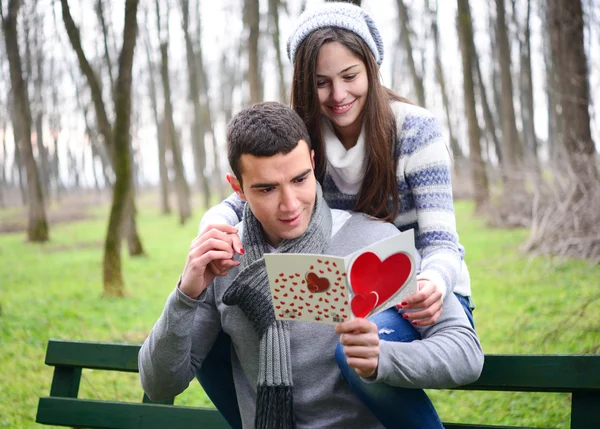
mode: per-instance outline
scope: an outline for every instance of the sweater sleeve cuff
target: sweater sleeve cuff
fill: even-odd
[[[183,277],[180,275],[176,288],[175,294],[177,301],[187,305],[191,307],[195,307],[200,303],[205,301],[207,296],[207,288],[195,299],[190,297],[184,293],[180,289],[181,282]]]
[[[426,270],[417,275],[417,280],[428,280],[435,284],[437,288],[442,294],[442,299],[446,298],[447,291],[447,287],[446,283],[442,277],[436,272],[432,270]]]
[[[388,350],[389,344],[385,341],[380,341],[380,352],[378,366],[377,371],[377,375],[373,377],[360,377],[363,382],[368,383],[384,383],[388,379],[388,375],[393,371],[392,365],[390,361],[391,351]]]

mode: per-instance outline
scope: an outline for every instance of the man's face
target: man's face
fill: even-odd
[[[268,241],[274,247],[278,246],[282,239],[293,239],[302,235],[306,230],[311,218],[316,196],[316,180],[314,174],[314,155],[304,140],[300,140],[296,148],[287,154],[279,154],[269,157],[258,157],[247,154],[242,155],[240,159],[240,165],[242,185],[232,176],[227,176],[234,191],[249,204],[254,215],[262,225]]]

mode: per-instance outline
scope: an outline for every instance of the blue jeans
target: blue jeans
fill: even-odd
[[[434,407],[427,395],[422,389],[411,389],[393,386],[383,383],[365,383],[347,363],[346,357],[343,352],[343,346],[339,343],[334,354],[343,376],[349,384],[352,390],[380,421],[387,428],[417,429],[444,428]],[[410,322],[401,317],[396,309],[392,307],[369,319],[378,326],[380,340],[395,342],[410,342],[421,337]],[[472,312],[474,307],[470,298],[456,295],[464,310],[472,326],[474,327]]]
[[[242,423],[233,378],[231,355],[231,338],[222,330],[221,330],[211,350],[203,362],[201,368],[197,371],[196,376],[203,388],[205,392],[232,429],[242,429]]]
[[[352,390],[386,428],[421,429],[444,428],[431,401],[422,389],[412,389],[397,387],[381,383],[365,383],[347,363],[342,347],[339,343],[334,354],[342,375]],[[243,429],[234,384],[231,363],[231,338],[221,330],[216,341],[196,375],[206,393],[232,429]],[[386,327],[386,331],[380,331],[380,339],[387,341],[408,342],[421,338],[411,323],[399,316],[396,308],[391,308],[369,319],[381,329]],[[472,326],[474,326],[472,311],[474,307],[470,298],[456,295],[464,310]]]

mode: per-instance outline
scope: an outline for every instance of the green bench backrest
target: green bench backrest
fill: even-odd
[[[41,398],[36,419],[37,423],[80,427],[121,429],[136,428],[172,428],[227,429],[227,425],[218,412],[213,409],[172,406],[174,398],[160,404],[152,403],[144,394],[143,403],[124,403],[77,399],[82,368],[130,372],[138,372],[137,357],[140,345],[97,343],[49,340],[45,363],[55,367],[50,396]],[[576,356],[486,355],[482,376],[475,383],[457,388],[457,390],[523,391],[542,392],[572,392],[571,429],[600,429],[600,414],[597,410],[600,405],[600,355]],[[447,424],[446,429],[499,427],[493,426]]]

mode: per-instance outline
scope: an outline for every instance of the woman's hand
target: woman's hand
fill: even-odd
[[[234,253],[231,243],[226,232],[232,227],[225,225],[209,225],[192,241],[179,286],[179,289],[188,296],[195,299],[203,292],[214,279],[215,275],[208,267],[210,263],[220,262],[227,270],[240,264],[233,259]]]
[[[404,313],[403,317],[408,320],[414,325],[419,326],[427,326],[436,323],[442,312],[443,301],[442,294],[433,282],[426,279],[417,280],[418,291],[410,296],[406,297],[402,303],[397,305],[396,307],[403,310],[416,310],[414,311],[408,311]]]
[[[347,358],[347,362],[350,367],[354,368],[358,375],[362,377],[373,377],[377,375],[377,371],[380,351],[379,346],[379,338],[377,325],[363,318],[356,318],[338,324],[335,328],[335,332],[341,335],[340,342],[344,347],[344,353]]]
[[[218,227],[220,233],[219,238],[223,241],[229,244],[234,252],[243,255],[244,251],[242,245],[241,240],[237,233],[238,228],[224,224],[222,225],[210,225],[203,229],[204,232],[208,229]],[[220,259],[211,261],[208,265],[208,270],[215,276],[223,276],[228,274],[229,269],[239,264],[232,264],[234,254],[232,254],[231,260]]]

